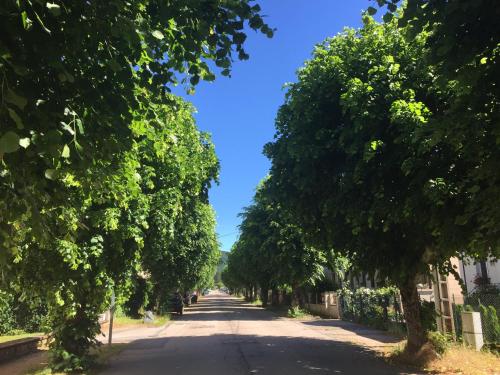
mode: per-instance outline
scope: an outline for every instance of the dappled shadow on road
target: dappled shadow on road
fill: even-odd
[[[366,330],[348,323],[332,320],[320,320],[304,322],[282,318],[271,312],[238,299],[219,297],[207,297],[187,308],[185,314],[173,324],[163,331],[162,336],[140,339],[133,342],[119,355],[111,360],[109,367],[102,375],[170,374],[183,375],[257,374],[292,375],[319,373],[324,374],[344,374],[397,375],[414,373],[390,366],[377,356],[369,346],[359,345],[349,339],[353,336],[365,335],[372,338],[373,330]]]
[[[185,308],[185,314],[181,317],[176,317],[176,320],[191,321],[209,321],[256,320],[264,320],[268,321],[280,319],[279,317],[274,314],[259,307],[246,303],[241,300],[233,298],[212,298],[208,299],[204,299],[198,303]]]
[[[380,375],[415,374],[415,372],[393,367],[378,358],[370,351],[354,344],[326,339],[285,336],[250,335],[236,334],[216,334],[204,336],[180,336],[137,340],[111,361],[108,367],[101,375],[176,374],[176,375],[191,374],[215,375],[250,374],[296,375],[301,374],[332,374],[355,375],[363,374]]]
[[[265,311],[250,315],[244,309],[230,308],[215,308],[211,310],[185,310],[185,314],[181,317],[178,317],[179,320],[212,320],[216,321],[237,320],[276,320],[280,318],[278,316],[274,316],[266,312]]]
[[[401,342],[402,339],[391,335],[385,332],[358,324],[341,320],[333,319],[322,319],[318,320],[303,322],[301,323],[310,326],[327,328],[329,333],[333,336],[336,334],[342,335],[343,332],[348,332],[356,336],[378,341],[384,344],[395,344]]]
[[[270,311],[245,302],[243,300],[232,298],[212,298],[204,299],[197,304],[192,305],[186,309],[186,314],[178,319],[186,322],[207,321],[267,321],[282,320],[283,318]],[[382,331],[374,329],[354,323],[349,322],[336,319],[318,319],[309,321],[300,321],[296,320],[296,322],[318,329],[327,334],[333,339],[337,338],[341,341],[353,341],[366,339],[378,341],[382,345],[372,342],[367,342],[373,347],[395,344],[401,341],[401,338],[392,336]]]

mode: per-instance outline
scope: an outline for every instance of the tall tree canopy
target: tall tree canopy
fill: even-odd
[[[474,198],[460,183],[463,172],[470,172],[468,162],[452,145],[435,138],[435,119],[442,118],[451,94],[435,83],[436,68],[425,61],[427,34],[423,32],[409,42],[405,37],[406,30],[399,28],[396,20],[380,25],[365,15],[364,27],[359,30],[350,29],[316,47],[313,58],[298,72],[298,82],[290,85],[285,104],[280,108],[276,124],[276,140],[264,149],[272,161],[271,184],[277,197],[294,215],[305,232],[309,242],[319,247],[332,248],[349,256],[356,265],[367,271],[377,271],[397,284],[401,291],[409,335],[408,350],[417,351],[425,341],[419,315],[419,300],[416,288],[416,275],[429,272],[429,265],[452,271],[449,258],[460,254],[477,232],[474,223],[462,220]],[[468,250],[469,253],[489,253],[491,248],[484,246]]]
[[[186,283],[195,284],[206,277],[217,251],[213,214],[207,202],[207,191],[218,172],[218,165],[210,139],[195,129],[190,107],[168,93],[170,85],[180,83],[191,89],[200,79],[213,80],[215,75],[210,63],[220,68],[223,75],[229,75],[234,54],[240,59],[249,58],[243,47],[245,38],[244,24],[271,37],[273,32],[261,19],[259,6],[250,0],[226,1],[151,1],[88,1],[84,2],[9,0],[0,4],[0,162],[0,250],[3,284],[20,289],[27,300],[34,295],[42,296],[49,305],[54,339],[52,343],[54,369],[71,370],[85,368],[89,362],[88,349],[96,343],[95,336],[99,331],[97,316],[106,306],[111,290],[124,294],[131,277],[141,266],[141,257],[155,252],[154,244],[175,236],[185,246],[181,249],[168,244],[170,252],[192,251],[182,266],[190,269],[178,276]],[[159,221],[160,210],[177,213],[163,222]]]
[[[215,216],[208,202],[208,190],[212,182],[218,179],[219,163],[209,135],[198,130],[192,116],[193,107],[179,99],[172,97],[172,105],[159,107],[158,116],[159,126],[154,129],[146,128],[139,122],[133,129],[139,129],[144,137],[142,144],[143,155],[142,166],[144,173],[142,180],[143,191],[150,203],[145,232],[142,269],[150,274],[158,304],[169,296],[169,292],[175,288],[187,290],[204,285],[214,274],[219,255],[219,248],[215,232]]]
[[[500,255],[500,213],[497,209],[500,205],[500,111],[500,29],[498,22],[500,15],[500,8],[496,0],[476,0],[472,1],[454,0],[407,0],[403,13],[397,9],[398,0],[376,0],[379,6],[387,5],[386,19],[395,12],[398,17],[398,25],[404,29],[406,38],[411,42],[421,31],[429,34],[425,44],[425,52],[422,58],[430,65],[434,66],[433,78],[440,89],[448,92],[448,100],[441,103],[442,109],[439,116],[432,116],[431,121],[433,142],[441,142],[452,148],[455,152],[467,165],[458,184],[462,190],[467,190],[472,197],[463,215],[457,219],[459,223],[468,222],[474,223],[476,230],[468,245],[469,248],[490,247],[497,257]],[[371,7],[370,11],[374,13],[376,9]]]
[[[130,149],[134,137],[129,126],[137,112],[142,113],[151,102],[169,103],[164,93],[170,84],[177,82],[176,71],[194,85],[200,78],[212,81],[215,77],[207,63],[210,59],[228,75],[234,50],[242,60],[248,58],[243,46],[245,35],[242,30],[245,24],[270,36],[274,33],[261,19],[259,6],[245,0],[227,2],[203,1],[90,1],[80,3],[8,0],[0,6],[0,66],[1,84],[0,121],[2,125],[0,136],[0,157],[3,163],[1,178],[1,202],[0,235],[7,250],[14,247],[15,229],[8,223],[21,218],[41,235],[48,232],[46,222],[51,211],[43,209],[58,199],[65,200],[63,189],[56,189],[58,177],[64,178],[62,168],[87,177],[89,167],[100,163],[102,167],[117,165],[120,152]],[[84,183],[89,190],[98,188],[94,177]]]
[[[313,283],[322,276],[325,263],[325,258],[322,252],[304,243],[302,231],[293,221],[289,211],[285,210],[281,204],[271,198],[267,181],[264,181],[258,188],[252,205],[246,208],[241,215],[240,235],[229,256],[228,269],[225,279],[229,286],[247,288],[260,287],[263,304],[267,304],[268,290],[286,286],[292,287],[296,293],[297,288],[307,283]]]

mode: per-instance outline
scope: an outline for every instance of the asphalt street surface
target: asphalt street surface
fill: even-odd
[[[410,374],[391,366],[375,356],[365,345],[351,343],[345,332],[362,338],[363,333],[355,333],[340,327],[334,320],[321,320],[317,322],[302,322],[280,317],[261,308],[246,304],[241,300],[224,295],[212,295],[203,298],[199,303],[188,308],[184,315],[165,328],[154,331],[122,334],[130,344],[118,355],[113,357],[101,375],[174,375],[210,375],[255,374],[284,375],[307,374]],[[378,342],[367,337],[366,342]]]

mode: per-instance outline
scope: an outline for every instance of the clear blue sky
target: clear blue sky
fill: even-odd
[[[216,211],[218,224],[217,230],[223,250],[229,251],[237,237],[240,220],[238,214],[242,208],[250,204],[257,184],[267,174],[270,164],[266,157],[262,154],[263,145],[273,139],[276,112],[284,99],[283,83],[295,81],[295,72],[311,55],[314,45],[340,32],[345,26],[356,27],[361,26],[361,11],[374,4],[368,0],[259,0],[263,12],[266,16],[266,22],[272,27],[277,29],[274,38],[270,39],[251,30],[247,30],[246,52],[250,54],[250,60],[234,63],[231,79],[219,75],[214,83],[200,83],[193,96],[184,96],[197,107],[196,121],[200,129],[211,133],[221,165],[220,185],[213,187],[210,193],[210,200]]]

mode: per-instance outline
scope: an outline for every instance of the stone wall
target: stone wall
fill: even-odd
[[[27,338],[16,340],[11,341],[0,344],[0,362],[7,361],[37,351],[37,349],[41,339],[41,337],[34,337],[32,338]]]

